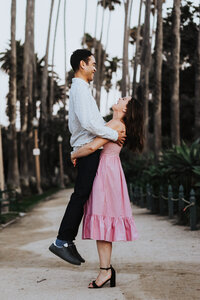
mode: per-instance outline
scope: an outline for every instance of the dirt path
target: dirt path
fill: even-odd
[[[77,241],[78,249],[87,261],[79,267],[71,265],[61,260],[48,251],[48,247],[56,235],[59,224],[72,190],[63,190],[56,194],[51,199],[40,204],[30,213],[12,225],[0,231],[0,300],[7,300],[41,300],[66,300],[70,299],[77,300],[87,300],[106,299],[117,300],[125,299],[148,300],[179,300],[200,299],[200,231],[191,232],[189,228],[172,225],[165,217],[151,215],[144,209],[133,207],[136,224],[141,238],[135,242],[122,243],[115,243],[113,249],[113,264],[117,272],[117,287],[112,289],[106,287],[99,290],[87,290],[87,283],[96,276],[98,265],[95,241],[82,241],[80,237],[81,229]]]

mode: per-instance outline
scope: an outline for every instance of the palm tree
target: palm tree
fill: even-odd
[[[43,179],[46,178],[46,169],[47,157],[46,153],[48,149],[48,145],[47,126],[47,120],[48,122],[47,113],[47,105],[48,85],[48,61],[49,49],[50,35],[52,19],[53,8],[54,4],[54,0],[51,0],[51,5],[50,10],[49,21],[47,39],[45,56],[44,57],[44,64],[42,74],[41,98],[40,121],[40,146],[42,150],[41,153],[41,171]]]
[[[35,103],[33,103],[35,83],[34,80],[35,75],[36,77],[36,59],[35,55],[34,36],[34,24],[35,4],[35,0],[29,0],[30,9],[29,14],[29,21],[28,19],[29,25],[30,34],[29,39],[29,59],[28,78],[28,97],[29,103],[28,107],[29,111],[28,118],[28,127],[31,126],[29,132],[32,132],[32,121],[34,114],[35,109],[34,107]]]
[[[143,0],[140,0],[139,14],[138,21],[137,31],[136,42],[135,50],[134,65],[133,79],[132,94],[134,98],[136,95],[136,83],[137,71],[139,60],[140,47],[141,31],[141,16],[142,6]]]
[[[52,60],[51,72],[50,87],[49,104],[49,109],[48,113],[50,121],[52,118],[53,103],[54,99],[54,62],[55,50],[56,40],[57,28],[59,16],[61,0],[59,0],[58,3],[57,13],[55,26],[54,37],[53,43]]]
[[[102,5],[103,9],[101,25],[101,29],[99,42],[97,44],[97,70],[95,78],[96,92],[96,100],[98,108],[100,108],[100,104],[101,90],[101,86],[102,68],[101,70],[102,62],[102,45],[101,41],[102,41],[103,30],[104,20],[106,0],[101,0],[103,1],[98,2]]]
[[[127,95],[128,79],[128,51],[129,33],[128,23],[129,17],[129,4],[130,4],[129,0],[125,0],[127,1],[124,1],[125,18],[124,25],[124,32],[123,51],[123,55],[122,74],[122,80],[121,84],[122,96],[126,96]]]
[[[179,105],[180,107],[179,100],[179,90],[180,82],[179,78],[180,66],[180,15],[181,11],[180,10],[181,0],[174,0],[173,9],[172,31],[173,40],[172,59],[172,74],[173,78],[172,83],[171,106],[171,140],[172,144],[176,145],[180,145],[180,118]]]
[[[32,0],[31,1],[27,0],[26,7],[26,16],[25,39],[24,45],[23,62],[23,88],[22,97],[20,103],[20,111],[21,125],[21,129],[20,136],[21,134],[20,143],[20,153],[23,158],[20,162],[20,175],[23,188],[28,188],[29,184],[28,158],[27,147],[27,141],[28,119],[28,115],[29,97],[32,92],[29,88],[29,77],[30,71],[29,73],[30,65],[30,37],[31,39],[30,32],[30,19],[31,19],[30,15],[32,7]]]
[[[86,31],[86,27],[87,13],[87,6],[88,2],[89,1],[85,0],[85,13],[84,20],[83,35],[83,39],[82,44],[84,49],[86,37],[85,35]]]
[[[157,25],[156,32],[155,53],[155,67],[154,94],[153,100],[154,110],[154,148],[157,159],[160,153],[161,147],[162,141],[161,143],[162,136],[161,129],[162,125],[161,120],[161,112],[162,94],[161,96],[162,88],[161,84],[162,78],[162,59],[163,37],[163,30],[162,9],[162,4],[163,0],[157,0]]]
[[[66,51],[66,0],[64,0],[64,74],[65,78],[64,91],[64,106],[66,105],[66,101],[67,95],[66,97],[67,85],[67,76],[68,78],[67,70],[67,66]]]
[[[141,78],[142,96],[144,108],[144,128],[145,144],[144,151],[146,152],[148,149],[148,131],[149,115],[149,111],[148,107],[149,103],[149,81],[150,61],[151,50],[150,39],[150,20],[151,4],[151,0],[146,0],[145,17],[144,29],[144,33],[142,45],[141,64]]]
[[[195,136],[196,138],[200,136],[200,26],[199,24],[198,31],[198,40],[197,45],[196,62],[196,66],[195,83]]]
[[[130,37],[131,28],[130,24],[131,26],[132,10],[133,4],[133,0],[130,0],[129,11],[127,23],[128,28],[127,35],[128,35],[127,38],[127,48],[129,47],[129,43]],[[129,59],[128,61],[128,75],[127,73],[128,81],[127,94],[130,95],[131,85],[130,80],[129,65]]]
[[[36,105],[36,60],[34,42],[34,24],[35,4],[35,0],[30,0],[32,1],[29,1],[30,8],[29,13],[29,20],[28,18],[30,34],[29,39],[29,55],[28,76],[28,110],[27,129],[27,152],[31,154],[33,147],[33,127],[32,122],[34,115],[35,117]],[[33,155],[28,155],[28,170],[31,181],[31,177],[35,175],[34,168],[34,159]]]
[[[2,142],[2,134],[1,127],[2,127],[0,123],[0,190],[3,190],[1,191],[5,190],[5,186],[4,171],[3,155]]]
[[[9,93],[8,97],[9,117],[10,124],[9,129],[9,144],[10,142],[9,151],[8,173],[7,182],[8,186],[16,189],[20,192],[21,191],[20,186],[19,173],[18,160],[17,149],[17,145],[16,126],[15,128],[16,120],[16,97],[17,93],[16,80],[16,43],[15,39],[16,27],[16,0],[12,0],[11,9],[11,63],[9,81]]]
[[[95,23],[94,38],[93,43],[94,53],[96,49],[96,43],[97,29],[98,14],[99,9],[97,8],[99,8],[98,1],[98,0],[97,1],[96,10]]]
[[[44,129],[47,118],[47,102],[46,104],[47,96],[47,92],[48,74],[48,61],[49,49],[50,35],[52,19],[52,15],[54,3],[54,0],[51,0],[51,4],[49,20],[48,31],[47,37],[46,50],[44,58],[44,64],[42,77],[41,96],[41,121],[42,129],[43,127]],[[41,142],[43,142],[43,139],[41,139]]]
[[[151,12],[153,16],[153,19],[152,26],[150,39],[151,47],[152,51],[154,49],[152,49],[154,45],[153,43],[153,39],[155,35],[156,29],[155,27],[156,23],[156,17],[157,1],[159,0],[151,0],[153,1],[151,5]],[[164,3],[165,0],[163,0]]]

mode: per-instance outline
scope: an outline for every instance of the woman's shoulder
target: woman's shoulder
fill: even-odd
[[[107,124],[107,126],[111,127],[112,129],[119,130],[124,130],[125,128],[124,122],[123,124],[120,120],[116,119],[114,119],[110,120]]]

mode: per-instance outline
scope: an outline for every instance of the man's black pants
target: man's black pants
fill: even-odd
[[[63,240],[67,241],[71,241],[75,240],[76,235],[77,235],[80,223],[82,219],[84,210],[84,205],[88,199],[91,191],[93,183],[98,167],[100,154],[101,150],[97,150],[97,151],[88,156],[80,158],[77,161],[78,175],[75,184],[74,193],[72,194],[60,226],[59,232],[57,238]]]

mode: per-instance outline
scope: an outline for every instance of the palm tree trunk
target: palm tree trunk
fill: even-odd
[[[15,128],[16,120],[16,96],[17,92],[16,79],[16,43],[15,39],[16,27],[16,0],[12,0],[11,9],[11,63],[9,81],[9,108],[10,106],[9,115],[9,119],[10,123],[9,130],[9,153],[8,172],[7,183],[8,187],[16,189],[20,192],[21,191],[20,186],[19,174],[18,159],[17,143],[16,126]]]
[[[50,35],[52,19],[53,8],[54,4],[54,0],[51,0],[51,5],[49,19],[48,32],[47,37],[46,50],[44,60],[44,64],[42,76],[41,97],[41,101],[40,122],[40,138],[41,158],[41,170],[42,178],[44,181],[45,177],[47,180],[46,171],[47,158],[48,144],[48,139],[47,124],[48,120],[47,111],[47,104],[48,84],[48,61],[49,51]]]
[[[105,7],[105,0],[104,0],[103,5],[103,9],[102,20],[101,29],[100,38],[98,46],[98,50],[97,55],[98,55],[97,64],[96,81],[96,100],[98,108],[100,109],[100,105],[101,89],[102,79],[101,81],[103,70],[101,69],[103,65],[102,56],[102,45],[101,40],[102,42],[103,28],[104,23]]]
[[[162,80],[162,59],[163,37],[163,30],[162,9],[162,1],[164,0],[157,0],[157,24],[156,33],[155,54],[155,71],[154,92],[154,96],[153,100],[154,110],[154,149],[157,160],[158,159],[161,149],[162,141],[161,143],[162,137],[161,129],[162,127],[161,118],[161,114],[162,92],[162,88],[161,84]]]
[[[98,15],[98,11],[99,5],[98,4],[98,0],[97,0],[96,13],[95,19],[95,23],[94,38],[94,44],[93,42],[94,53],[95,55],[96,49],[96,42],[97,36],[96,38],[97,32],[97,27]]]
[[[60,9],[61,0],[59,0],[58,4],[56,20],[55,26],[54,37],[53,43],[52,60],[51,74],[50,87],[49,105],[48,113],[49,119],[50,120],[52,120],[53,103],[54,97],[54,62],[55,50],[56,40],[57,28],[59,15]]]
[[[29,57],[28,78],[28,102],[29,100],[28,107],[28,115],[27,126],[28,134],[27,149],[28,153],[32,153],[33,145],[33,127],[32,122],[34,115],[35,108],[34,107],[35,104],[34,99],[34,90],[35,86],[34,81],[34,76],[36,76],[35,71],[36,66],[35,57],[34,36],[34,22],[35,4],[35,0],[29,0],[30,7],[29,20],[30,37],[29,38]],[[29,176],[33,177],[35,173],[34,168],[34,159],[33,155],[28,155],[28,166]]]
[[[106,43],[105,46],[105,55],[108,47],[109,35],[111,20],[111,10],[109,10],[109,17],[107,29]]]
[[[3,190],[1,191],[5,190],[5,186],[4,171],[4,166],[3,153],[2,138],[1,126],[2,127],[0,124],[0,190]]]
[[[198,33],[197,51],[196,60],[196,65],[195,82],[195,136],[197,139],[200,135],[200,26],[199,24]]]
[[[141,16],[142,6],[143,0],[140,0],[140,5],[139,12],[138,23],[137,32],[135,53],[134,64],[133,81],[132,92],[132,96],[135,97],[136,97],[136,83],[137,71],[139,60],[140,46],[140,42],[141,34],[140,36],[141,30]]]
[[[67,94],[66,96],[67,88],[67,78],[68,76],[67,71],[67,66],[66,51],[67,51],[66,44],[67,46],[66,37],[67,39],[66,30],[66,0],[64,0],[64,73],[65,77],[64,92],[64,106],[66,106]]]
[[[35,63],[36,65],[35,59],[35,55],[34,36],[34,24],[35,4],[35,0],[29,0],[30,7],[29,20],[29,28],[30,32],[29,43],[29,59],[28,78],[28,98],[29,102],[28,111],[29,111],[28,118],[28,129],[29,133],[32,133],[33,131],[32,122],[34,114],[33,100],[34,94],[33,90],[34,86],[33,81],[35,70]]]
[[[106,59],[106,53],[108,45],[109,35],[110,28],[111,18],[111,10],[109,10],[109,17],[107,29],[106,41],[104,54],[103,61],[103,69],[104,67],[104,63]],[[104,70],[102,70],[102,73],[104,73]]]
[[[122,86],[121,84],[122,95],[123,97],[127,95],[128,79],[128,48],[129,32],[128,23],[129,5],[129,0],[126,0],[126,2],[124,2],[125,15],[124,28],[124,33],[123,50],[123,58],[122,75]]]
[[[156,16],[157,18],[156,13],[157,4],[158,0],[154,0],[152,11],[153,17],[153,21],[151,33],[150,40],[152,53],[153,51],[153,45],[154,47],[153,41],[154,35],[155,37],[156,30],[155,25],[156,27]]]
[[[87,5],[88,3],[87,2],[89,1],[85,0],[85,12],[84,21],[84,25],[83,29],[84,27],[83,32],[83,41],[82,44],[84,49],[86,38],[85,33],[86,35],[86,27],[87,13]]]
[[[30,92],[31,94],[29,87],[29,79],[30,57],[30,37],[31,39],[30,32],[30,17],[32,5],[32,1],[27,0],[26,9],[26,17],[25,40],[24,44],[23,63],[23,90],[22,97],[20,105],[21,129],[20,142],[20,156],[24,158],[20,160],[20,175],[22,186],[24,190],[25,194],[27,191],[29,186],[29,182],[28,159],[28,151],[27,147],[28,141],[28,116],[29,100]]]
[[[129,10],[128,21],[128,46],[129,48],[129,44],[130,30],[131,24],[132,12],[133,0],[130,0]],[[128,67],[128,89],[127,89],[128,91],[127,92],[129,96],[131,93],[131,81],[130,77],[129,66]]]
[[[179,90],[180,82],[179,78],[180,66],[180,14],[180,10],[181,0],[174,0],[173,13],[172,29],[172,33],[174,41],[172,52],[172,74],[173,78],[172,85],[171,106],[171,140],[172,144],[176,145],[180,145],[180,111],[179,105],[180,107],[179,100]]]
[[[51,3],[50,14],[49,19],[48,32],[47,37],[46,50],[44,60],[44,64],[42,76],[42,80],[41,95],[41,123],[44,125],[46,123],[47,117],[47,102],[46,104],[47,97],[47,93],[48,75],[48,60],[49,50],[50,34],[52,18],[53,7],[54,5],[54,0],[52,0]],[[43,128],[46,126],[42,126]]]
[[[141,67],[141,77],[142,95],[144,110],[144,133],[145,139],[144,152],[147,152],[149,147],[148,137],[149,109],[149,81],[150,61],[151,50],[150,39],[150,16],[151,0],[146,0],[145,19],[144,30],[144,34],[142,46]]]

